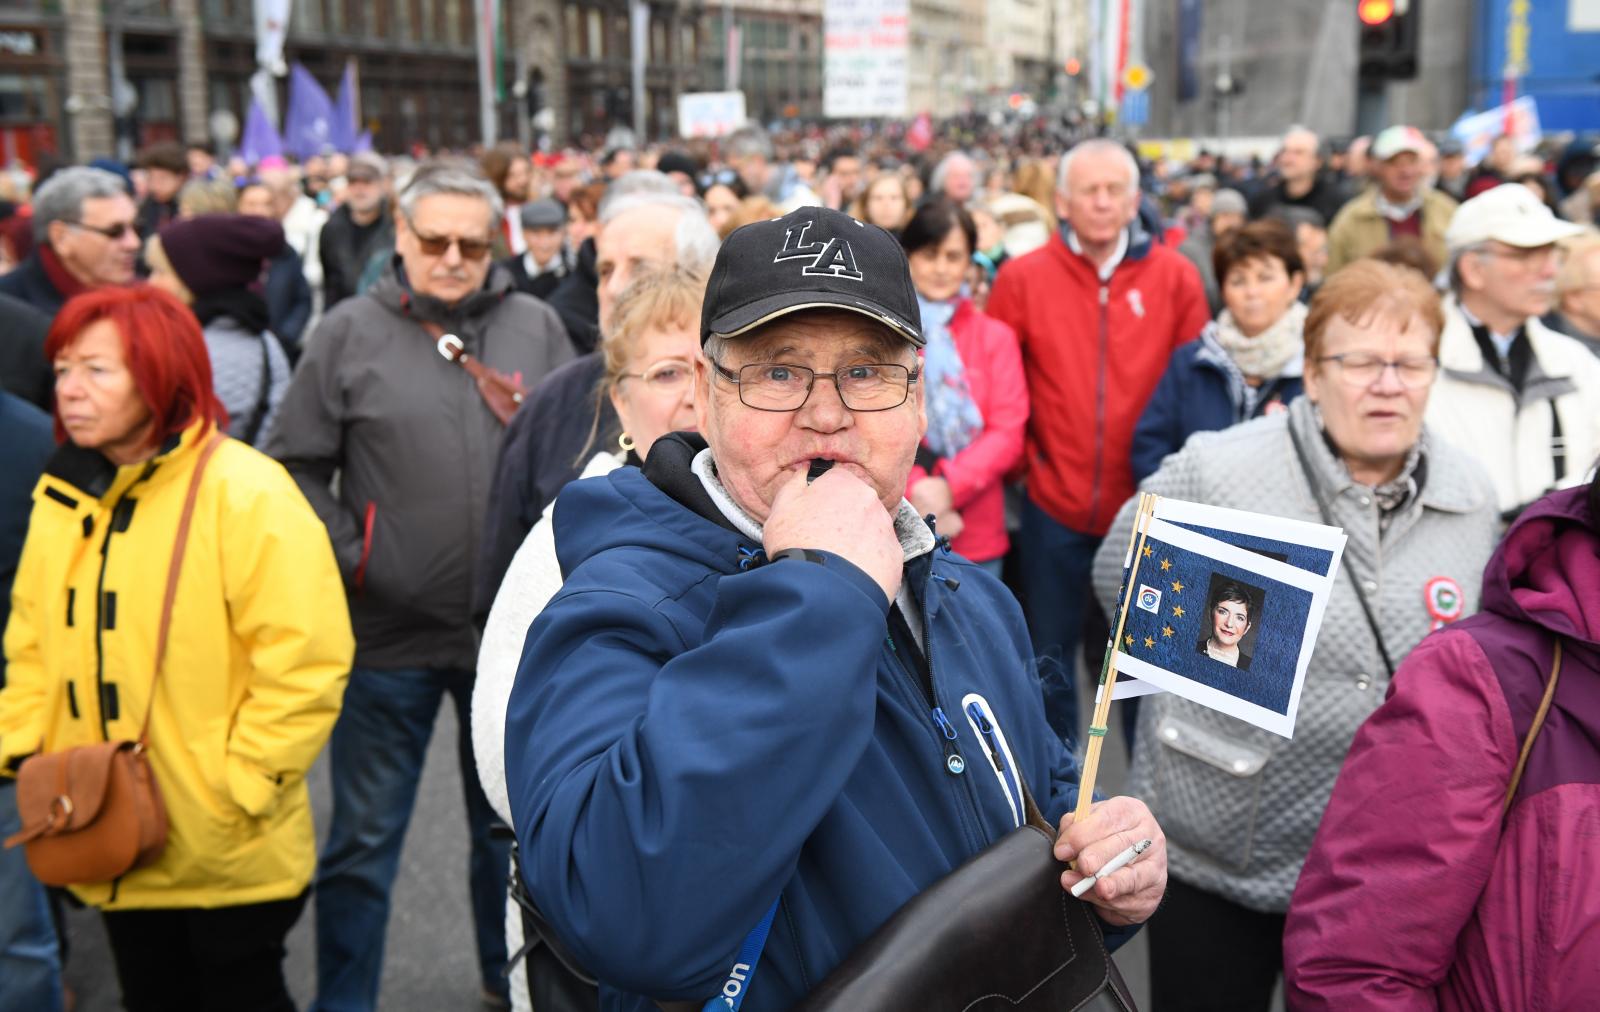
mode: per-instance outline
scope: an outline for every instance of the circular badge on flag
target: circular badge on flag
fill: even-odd
[[[1424,587],[1426,609],[1432,621],[1432,628],[1436,630],[1448,623],[1460,619],[1464,606],[1464,597],[1459,583],[1450,577],[1439,576],[1428,580]]]

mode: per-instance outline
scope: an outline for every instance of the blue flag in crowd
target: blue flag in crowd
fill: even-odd
[[[1278,714],[1286,715],[1314,596],[1310,590],[1277,582],[1262,572],[1149,537],[1134,582],[1134,596],[1127,614],[1121,651],[1131,657],[1181,675]]]
[[[240,141],[239,154],[250,166],[258,165],[264,158],[283,155],[283,143],[281,138],[258,101],[252,99],[247,116],[246,124]]]
[[[334,125],[337,118],[333,103],[323,88],[303,65],[296,63],[291,70],[288,107],[284,131],[284,145],[287,151],[302,160],[321,154],[333,147],[335,142]]]
[[[346,63],[339,87],[332,132],[332,142],[336,150],[343,153],[353,153],[357,152],[359,117],[359,112],[356,106],[355,64],[353,60]]]

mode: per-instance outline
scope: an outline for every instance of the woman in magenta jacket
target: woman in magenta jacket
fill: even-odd
[[[946,200],[921,204],[901,233],[920,307],[926,346],[923,356],[923,382],[928,426],[906,494],[919,513],[936,515],[938,532],[951,538],[954,550],[998,574],[1010,541],[1006,533],[1003,478],[1020,460],[1030,402],[1014,330],[977,309],[966,293],[976,239],[975,223],[965,210]]]
[[[1287,1006],[1292,1010],[1478,1010],[1593,1009],[1600,1000],[1600,585],[1600,485],[1556,491],[1527,509],[1510,530],[1485,571],[1481,613],[1427,637],[1400,666],[1386,700],[1355,737],[1291,901],[1284,937]],[[1560,672],[1543,721],[1517,777],[1523,747],[1543,705],[1560,645]],[[1447,613],[1454,602],[1437,594],[1429,605]]]

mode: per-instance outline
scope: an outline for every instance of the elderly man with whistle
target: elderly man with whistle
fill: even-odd
[[[1024,822],[1020,778],[1059,833],[1055,846],[1066,891],[1146,839],[1148,850],[1086,891],[1113,948],[1153,913],[1166,888],[1166,842],[1145,804],[1125,796],[1098,802],[1075,824],[1079,768],[1046,723],[1023,615],[1008,591],[984,570],[952,553],[902,496],[925,425],[917,303],[904,254],[889,233],[828,209],[807,208],[736,230],[717,255],[703,309],[695,402],[703,443],[682,433],[657,441],[643,469],[624,468],[564,490],[553,518],[565,585],[531,627],[508,712],[505,756],[524,879],[554,934],[600,982],[602,1009],[651,1010],[655,999],[700,1001],[716,993],[768,914],[771,930],[739,989],[749,1010],[787,1009],[798,1001],[905,903]]]

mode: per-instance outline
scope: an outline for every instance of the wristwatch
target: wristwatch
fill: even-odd
[[[826,560],[823,553],[814,550],[799,548],[789,548],[781,551],[770,557],[769,561],[774,563],[783,560],[790,559],[824,565]]]

